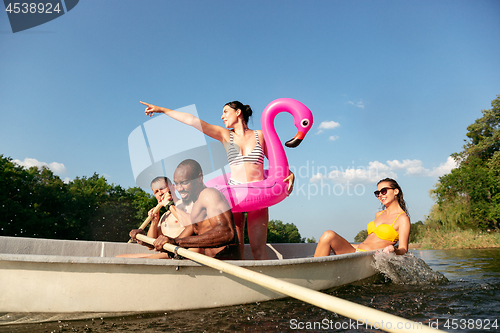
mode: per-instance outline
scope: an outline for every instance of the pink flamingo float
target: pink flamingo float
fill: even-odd
[[[285,143],[286,146],[292,148],[298,146],[312,126],[313,122],[313,116],[310,110],[303,104],[296,100],[288,98],[280,98],[272,102],[265,108],[261,117],[261,125],[263,134],[266,142],[269,164],[269,169],[264,171],[264,179],[260,181],[236,185],[226,185],[230,177],[230,173],[219,176],[206,182],[207,186],[216,188],[225,196],[231,206],[232,212],[245,212],[260,209],[274,205],[282,201],[287,195],[288,182],[283,182],[283,179],[287,177],[289,173],[289,167],[287,158],[284,149],[276,132],[274,125],[274,121],[277,114],[283,112],[288,112],[293,116],[295,126],[298,132],[295,137]]]

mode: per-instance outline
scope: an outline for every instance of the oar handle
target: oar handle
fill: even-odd
[[[445,332],[437,329],[431,329],[429,326],[371,308],[301,286],[297,285],[238,266],[198,253],[168,243],[163,246],[164,249],[194,261],[251,282],[271,290],[303,301],[316,306],[342,315],[353,319],[360,323],[369,323],[381,324],[381,322],[386,324],[385,326],[378,328],[390,332],[408,332],[407,327],[411,327],[418,328],[413,331],[433,333]],[[138,233],[137,239],[153,245],[155,239]]]
[[[153,216],[151,215],[146,218],[146,220],[141,224],[142,225],[138,228],[144,230],[150,222],[152,220]],[[163,201],[160,201],[154,209],[153,212],[153,214],[155,214],[159,212],[163,204]],[[173,201],[169,201],[169,203],[165,206],[167,210],[168,210],[170,206],[174,204],[174,202]],[[131,239],[127,242],[130,243],[134,241]]]
[[[151,216],[147,216],[149,217],[143,222],[139,228],[144,230],[149,223],[152,219],[153,218],[152,215]],[[154,208],[153,213],[154,214],[158,213],[162,206],[163,202],[159,202],[157,206]],[[167,210],[168,212],[169,207],[175,203],[173,201],[169,201],[169,202],[165,207]]]

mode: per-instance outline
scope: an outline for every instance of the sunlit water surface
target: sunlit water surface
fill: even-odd
[[[452,332],[500,332],[500,249],[483,249],[479,250],[433,250],[415,251],[407,258],[383,259],[377,260],[378,268],[385,273],[371,280],[330,290],[329,294],[415,321],[434,325],[438,323],[440,329]],[[24,324],[0,326],[0,332],[264,332],[375,332],[379,331],[362,326],[353,326],[349,319],[294,299],[287,298],[281,300],[230,307],[202,310],[154,313],[104,318],[98,317],[90,319],[68,321],[64,320],[38,324]],[[16,314],[0,314],[0,320],[6,316]],[[346,327],[349,322],[349,328],[341,329],[342,324]],[[297,329],[300,327],[309,327],[313,329]]]

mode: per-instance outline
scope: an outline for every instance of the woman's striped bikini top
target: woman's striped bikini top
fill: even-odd
[[[374,221],[371,221],[367,226],[367,230],[368,234],[375,233],[375,234],[378,238],[392,242],[397,242],[399,239],[399,235],[396,231],[393,226],[395,222],[398,218],[403,212],[402,212],[398,214],[396,218],[391,225],[385,224],[380,224],[379,226],[375,226],[375,225]],[[385,211],[383,211],[375,218],[377,218]]]
[[[254,130],[255,135],[256,139],[256,144],[253,150],[246,156],[242,155],[240,151],[233,142],[233,131],[230,132],[230,144],[227,153],[228,161],[230,166],[237,165],[245,163],[262,164],[264,163],[264,155],[265,157],[264,151],[259,141],[258,134],[256,130]]]

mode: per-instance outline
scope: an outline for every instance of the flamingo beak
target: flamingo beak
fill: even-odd
[[[294,148],[298,146],[302,141],[306,134],[301,131],[299,131],[295,136],[295,137],[285,143],[285,146],[292,148]]]

